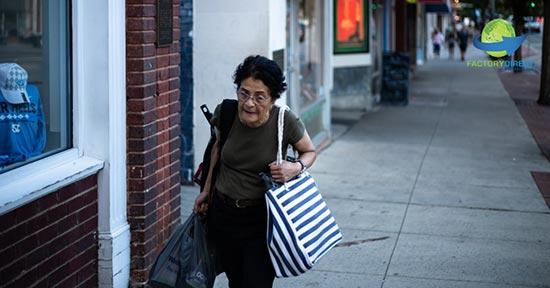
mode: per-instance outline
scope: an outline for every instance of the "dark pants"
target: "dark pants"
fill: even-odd
[[[440,53],[441,45],[439,44],[433,44],[433,50],[435,55],[439,55]]]
[[[234,288],[255,288],[272,287],[275,276],[275,272],[270,259],[266,241],[266,224],[267,226],[266,205],[262,205],[244,208],[239,208],[228,205],[218,197],[214,196],[212,205],[209,209],[210,224],[209,225],[210,232],[217,249],[217,255],[221,257],[221,264],[229,281],[229,287]]]

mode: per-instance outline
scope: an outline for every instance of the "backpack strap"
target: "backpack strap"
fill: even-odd
[[[214,183],[220,168],[221,164],[221,152],[235,119],[237,113],[237,109],[238,101],[233,99],[224,99],[221,105],[220,118],[220,128],[219,151],[218,159],[215,164],[211,178],[212,183]],[[210,192],[214,191],[215,183],[211,188]],[[212,197],[213,193],[210,193],[210,197]],[[208,200],[211,202],[212,198]]]
[[[220,122],[220,152],[227,138],[232,126],[236,116],[237,112],[238,101],[234,99],[224,99],[221,105]]]

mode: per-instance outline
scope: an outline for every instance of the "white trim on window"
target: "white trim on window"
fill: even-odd
[[[0,215],[4,214],[72,183],[96,173],[103,167],[103,162],[99,160],[89,157],[79,157],[77,154],[77,149],[71,149],[46,158],[26,165],[20,168],[16,169],[0,174],[0,211]]]
[[[82,155],[103,159],[105,163],[104,169],[100,171],[98,178],[98,238],[99,244],[98,259],[99,287],[125,287],[129,284],[130,266],[130,228],[127,222],[126,147],[126,48],[125,1],[95,0],[97,1],[73,1],[73,68],[75,72],[73,90],[75,95],[76,115],[74,123],[79,133],[73,138]]]
[[[333,58],[333,67],[336,68],[351,67],[364,66],[368,66],[372,65],[372,57],[371,53],[360,53],[356,54],[352,54],[334,55]]]

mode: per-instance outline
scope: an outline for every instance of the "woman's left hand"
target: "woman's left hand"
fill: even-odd
[[[300,173],[301,169],[301,164],[296,162],[291,162],[284,160],[281,164],[277,165],[275,161],[269,164],[270,172],[272,177],[276,182],[283,183],[288,181],[293,178]]]

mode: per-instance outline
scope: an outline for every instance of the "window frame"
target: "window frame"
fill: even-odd
[[[74,182],[94,174],[98,171],[103,168],[103,161],[89,157],[85,157],[79,156],[78,149],[72,148],[26,165],[6,172],[0,175],[0,207],[0,215],[2,215],[57,190]]]
[[[54,131],[59,133],[59,139],[51,138],[55,141],[60,143],[56,147],[52,147],[48,150],[44,149],[41,154],[16,162],[11,163],[5,166],[0,171],[0,175],[19,168],[34,162],[72,148],[72,95],[71,86],[72,82],[71,67],[71,32],[70,28],[71,22],[70,0],[49,1],[43,0],[40,5],[41,9],[38,13],[43,21],[40,25],[42,28],[42,42],[41,46],[42,56],[41,62],[48,71],[39,82],[42,83],[41,92],[42,101],[44,106],[45,96],[48,99],[49,107],[43,107],[42,113],[45,121],[49,119],[48,123],[44,124],[50,127],[46,133],[47,134]],[[46,137],[46,148],[48,143],[50,137]],[[33,83],[29,74],[29,85]],[[64,19],[64,21],[58,21],[58,19]],[[69,81],[63,81],[63,79],[69,79]],[[57,63],[52,66],[51,63]],[[60,95],[55,98],[54,95]],[[65,16],[61,15],[63,12]]]
[[[36,160],[17,168],[3,172],[0,177],[0,216],[9,212],[72,183],[97,173],[104,168],[105,153],[98,153],[109,149],[104,136],[94,140],[92,131],[98,128],[94,121],[105,117],[101,112],[92,110],[95,106],[85,107],[85,99],[91,92],[84,91],[83,86],[90,86],[88,80],[83,76],[88,75],[97,76],[101,67],[95,66],[89,69],[82,66],[87,62],[92,62],[87,54],[92,54],[83,47],[92,47],[94,39],[86,39],[85,33],[89,33],[92,21],[83,14],[84,5],[67,0],[67,16],[69,20],[66,28],[67,36],[67,59],[68,63],[66,73],[71,76],[68,85],[68,92],[73,100],[68,102],[66,118],[72,120],[70,134],[66,136],[71,138],[73,147]],[[98,97],[97,101],[103,103],[108,100],[108,93],[102,97]],[[93,138],[88,145],[84,145],[85,141]],[[91,145],[97,144],[97,147],[88,149]],[[99,33],[98,38],[104,35]]]

